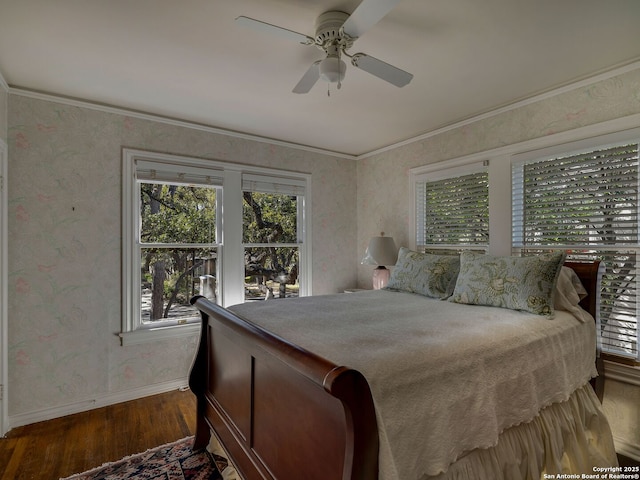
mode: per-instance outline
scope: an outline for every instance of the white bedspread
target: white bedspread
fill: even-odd
[[[499,308],[462,305],[411,294],[387,291],[367,291],[356,293],[261,302],[232,306],[230,310],[305,348],[337,363],[359,370],[368,380],[375,403],[380,437],[380,478],[387,480],[416,480],[445,471],[452,462],[471,449],[495,446],[500,433],[507,428],[533,419],[541,409],[555,402],[566,401],[574,390],[582,386],[595,375],[595,327],[593,322],[581,323],[567,312],[557,312],[554,319]]]

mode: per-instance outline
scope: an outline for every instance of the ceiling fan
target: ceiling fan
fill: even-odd
[[[291,30],[244,16],[239,16],[236,20],[239,24],[257,29],[299,42],[304,45],[314,45],[325,52],[325,58],[312,64],[293,89],[293,93],[308,93],[318,80],[322,79],[330,83],[336,83],[339,89],[346,72],[346,63],[340,58],[344,55],[349,58],[352,65],[398,87],[403,87],[411,81],[414,75],[364,53],[349,54],[348,50],[353,46],[354,42],[388,13],[401,0],[363,0],[351,15],[338,11],[329,11],[320,15],[316,21],[315,37],[311,37]]]

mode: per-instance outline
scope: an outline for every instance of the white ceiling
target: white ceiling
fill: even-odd
[[[0,72],[10,87],[67,96],[350,155],[360,155],[409,139],[470,117],[604,71],[640,60],[640,0],[404,0],[357,41],[350,53],[363,52],[415,74],[411,83],[400,89],[349,65],[340,91],[331,86],[331,95],[327,97],[327,84],[320,80],[306,96],[290,92],[311,63],[324,57],[320,50],[235,24],[234,19],[241,14],[312,36],[316,17],[329,9],[352,13],[361,0],[0,0]]]

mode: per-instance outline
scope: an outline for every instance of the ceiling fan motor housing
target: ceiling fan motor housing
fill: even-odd
[[[339,45],[341,49],[347,49],[352,46],[353,40],[342,32],[341,28],[345,22],[350,17],[347,13],[336,11],[328,11],[319,16],[316,22],[316,28],[315,41],[317,46],[325,50],[330,45]]]

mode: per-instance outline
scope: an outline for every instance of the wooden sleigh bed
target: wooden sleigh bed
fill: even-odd
[[[197,399],[197,426],[193,448],[202,449],[209,445],[211,434],[220,443],[241,477],[246,480],[296,480],[300,479],[345,480],[379,480],[381,444],[376,406],[369,383],[360,371],[322,357],[257,324],[202,297],[194,297],[191,301],[202,313],[202,329],[200,342],[191,371],[189,385]],[[589,294],[579,304],[595,318],[598,307],[601,270],[598,263],[568,263],[566,265],[575,271]],[[601,399],[603,390],[603,376],[598,376],[590,382]],[[334,302],[357,294],[332,295]],[[609,430],[603,443],[613,449]],[[276,305],[290,300],[270,302]],[[416,452],[416,456],[424,456],[425,452]]]

